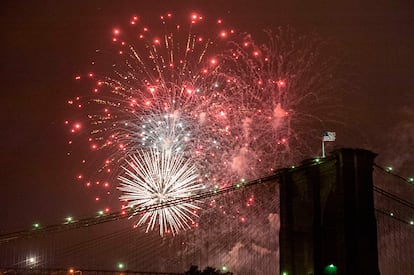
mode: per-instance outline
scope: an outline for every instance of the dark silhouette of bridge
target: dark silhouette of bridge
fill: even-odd
[[[300,169],[286,170],[281,179],[281,203],[280,207],[281,219],[280,242],[280,265],[282,274],[318,274],[333,273],[361,275],[366,274],[379,275],[378,260],[377,235],[373,196],[373,185],[372,172],[375,154],[365,150],[341,149],[319,163],[314,160],[304,161]]]
[[[307,159],[299,166],[278,170],[274,175],[248,182],[243,182],[218,190],[213,190],[183,199],[171,201],[148,208],[134,209],[52,225],[0,235],[0,273],[9,274],[150,274],[181,274],[193,264],[200,266],[212,266],[239,274],[383,274],[410,274],[414,268],[414,187],[411,179],[394,174],[392,170],[374,164],[375,153],[360,149],[339,149],[326,158]],[[205,206],[199,222],[193,229],[174,236],[161,237],[155,232],[146,233],[139,229],[132,229],[128,217],[150,210],[191,201],[197,201]]]

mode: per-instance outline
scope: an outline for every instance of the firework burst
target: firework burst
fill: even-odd
[[[121,182],[119,190],[125,193],[120,198],[128,200],[129,205],[142,206],[174,198],[178,194],[182,195],[198,191],[201,185],[218,188],[232,184],[243,178],[251,179],[270,174],[278,167],[288,165],[312,149],[308,142],[319,138],[319,134],[309,130],[313,126],[317,133],[322,130],[320,115],[329,113],[326,109],[318,109],[336,84],[330,60],[325,61],[319,53],[321,46],[320,40],[302,37],[296,38],[289,30],[270,35],[269,44],[258,45],[250,35],[238,33],[224,25],[222,20],[206,23],[203,16],[193,13],[183,25],[175,21],[172,14],[166,14],[160,17],[160,25],[152,29],[143,25],[137,17],[130,18],[131,30],[114,29],[112,40],[116,48],[114,62],[108,63],[108,56],[101,51],[97,51],[104,66],[105,75],[89,73],[87,77],[95,83],[91,96],[80,96],[68,102],[82,110],[86,110],[87,122],[67,121],[73,133],[81,132],[83,128],[88,129],[88,141],[92,151],[101,151],[106,157],[94,178],[119,178]],[[153,229],[156,222],[160,223],[160,233],[171,231],[175,234],[180,229],[186,228],[194,221],[191,212],[196,207],[187,205],[183,208],[169,208],[155,212],[148,212],[139,220],[138,224],[148,223],[147,229]],[[210,32],[214,24],[216,31],[211,38],[202,34]],[[175,167],[173,172],[166,171],[164,167]],[[120,169],[127,161],[129,168]],[[79,179],[89,181],[81,173]],[[139,41],[128,41],[131,36]]]
[[[121,183],[119,188],[124,194],[119,199],[128,201],[128,206],[133,207],[139,210],[156,205],[163,204],[167,204],[166,206],[158,210],[149,211],[145,212],[136,224],[139,225],[147,223],[147,233],[149,229],[153,230],[157,222],[159,225],[160,235],[171,232],[174,236],[181,229],[191,228],[190,223],[195,225],[194,217],[197,217],[197,213],[198,207],[190,203],[183,203],[168,207],[168,202],[175,200],[188,197],[201,190],[203,186],[197,183],[197,169],[189,160],[185,160],[183,154],[176,154],[166,150],[159,151],[153,149],[146,152],[138,152],[130,157],[128,164],[128,168],[124,168],[125,172],[125,176],[120,176],[119,179]]]

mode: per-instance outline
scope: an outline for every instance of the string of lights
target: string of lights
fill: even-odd
[[[40,224],[34,224],[33,229],[29,230],[24,230],[0,235],[0,244],[6,242],[24,238],[29,238],[38,235],[46,235],[52,233],[56,233],[95,225],[108,222],[114,221],[144,213],[147,211],[151,211],[170,207],[184,203],[195,202],[245,188],[247,188],[258,184],[270,182],[278,179],[282,170],[278,170],[275,174],[265,177],[250,181],[241,180],[241,181],[233,185],[221,189],[216,187],[211,190],[183,198],[169,200],[165,202],[144,207],[135,207],[127,208],[121,211],[99,215],[96,217],[91,217],[75,220],[71,217],[66,218],[65,224],[57,224],[41,227]]]
[[[404,177],[394,172],[392,167],[391,166],[383,167],[375,163],[372,165],[382,171],[387,173],[412,185],[414,184],[414,177]]]
[[[409,209],[414,210],[414,203],[389,192],[379,187],[374,185],[373,189],[376,193],[381,195],[399,204],[404,206]],[[404,177],[394,172],[394,169],[390,166],[384,167],[374,163],[374,167],[381,172],[385,173],[396,178],[409,184],[410,188],[414,183],[414,177]],[[391,218],[395,220],[405,224],[414,225],[414,219],[409,219],[400,217],[397,213],[398,211],[387,210],[379,209],[375,208],[375,211]]]
[[[391,218],[405,224],[414,225],[414,220],[412,220],[408,221],[400,217],[396,216],[393,212],[389,212],[379,209],[375,208],[375,211]]]
[[[56,224],[43,227],[36,223],[31,230],[24,230],[0,235],[0,243],[11,241],[24,238],[29,238],[35,235],[45,235],[51,233],[55,233],[86,227],[130,217],[149,211],[161,209],[177,205],[184,203],[201,201],[202,200],[259,184],[279,179],[280,173],[284,170],[278,170],[275,174],[247,182],[242,179],[241,181],[233,185],[223,188],[214,188],[205,192],[192,195],[187,197],[169,200],[165,202],[144,207],[133,207],[127,208],[121,211],[109,213],[99,213],[99,215],[95,217],[89,217],[76,220],[68,216],[63,224]],[[414,204],[374,185],[374,191],[409,208],[414,210]],[[375,167],[408,183],[413,183],[413,177],[406,178],[394,173],[392,167],[382,167],[374,163],[374,167]],[[395,219],[412,225],[414,223],[412,220],[408,221],[404,219],[396,217],[393,212],[387,212],[376,208],[376,211],[390,216]]]

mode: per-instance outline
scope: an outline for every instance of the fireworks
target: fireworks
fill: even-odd
[[[127,200],[129,205],[139,207],[162,202],[198,191],[201,185],[209,187],[219,188],[236,182],[242,178],[250,179],[271,174],[275,168],[290,164],[304,151],[309,152],[309,125],[321,126],[319,116],[327,110],[320,109],[323,96],[330,92],[335,81],[329,62],[324,62],[318,52],[320,45],[317,39],[295,38],[290,31],[281,31],[276,34],[269,34],[270,42],[265,45],[258,45],[250,35],[237,33],[233,29],[225,27],[222,20],[217,20],[214,25],[217,32],[209,37],[202,34],[211,32],[213,24],[200,15],[194,13],[182,24],[176,22],[172,13],[160,17],[160,25],[152,28],[142,25],[137,16],[130,20],[131,30],[114,29],[112,40],[116,49],[114,58],[97,50],[98,60],[92,64],[103,64],[105,76],[89,73],[88,77],[95,82],[91,96],[79,96],[68,103],[86,111],[87,122],[67,122],[74,134],[87,129],[90,148],[106,156],[93,178],[114,179],[120,175],[122,199]],[[147,230],[159,223],[161,235],[169,230],[175,233],[193,222],[193,211],[198,208],[193,205],[183,205],[179,207],[144,213],[137,224],[148,223]],[[82,173],[77,177],[92,185]],[[130,168],[120,169],[127,162]],[[95,186],[103,186],[98,179]],[[83,165],[89,162],[83,159]]]
[[[121,182],[119,189],[124,192],[120,199],[128,201],[129,206],[140,209],[160,204],[166,204],[170,201],[188,197],[195,192],[203,188],[203,186],[197,183],[197,170],[189,160],[185,160],[183,154],[175,154],[170,151],[162,150],[161,152],[152,149],[147,152],[143,152],[132,155],[130,161],[128,161],[129,168],[124,168],[126,172],[124,176],[119,177]],[[198,215],[196,211],[198,207],[189,203],[183,203],[175,206],[167,206],[161,209],[147,212],[141,217],[137,224],[140,225],[145,223],[149,220],[146,230],[153,229],[158,220],[161,237],[165,232],[177,233],[180,229],[190,228],[188,221],[195,225],[193,217]]]

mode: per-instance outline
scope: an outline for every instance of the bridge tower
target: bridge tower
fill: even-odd
[[[326,158],[322,159],[315,159],[304,161],[301,166],[295,168],[282,170],[280,182],[280,213],[281,217],[280,240],[280,275],[317,275],[326,274],[379,275],[377,244],[377,233],[373,197],[373,181],[372,177],[373,163],[376,154],[366,150],[358,149],[339,149]]]

